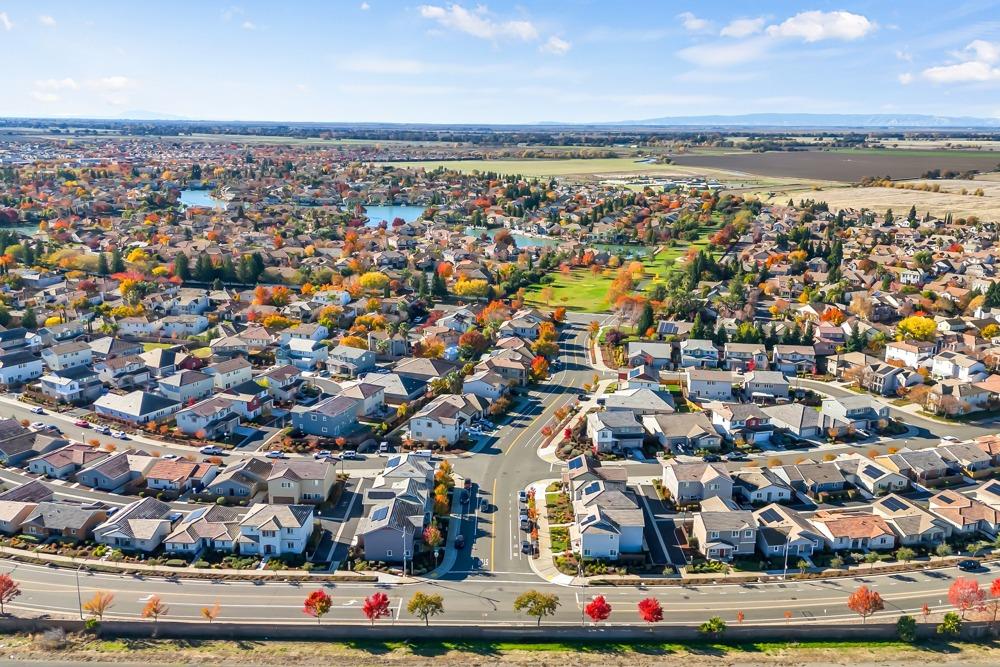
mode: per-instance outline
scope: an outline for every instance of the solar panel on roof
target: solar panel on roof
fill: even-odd
[[[937,498],[938,502],[945,504],[951,504],[954,502],[954,498],[946,495],[942,495]]]
[[[863,474],[873,479],[877,479],[886,474],[882,470],[875,466],[871,465],[867,465],[863,470]]]
[[[1000,484],[994,482],[989,485],[986,490],[996,495],[1000,495]]]
[[[781,516],[776,510],[772,509],[768,509],[761,514],[760,517],[761,520],[767,523],[776,522],[781,520]]]
[[[583,463],[582,459],[578,458],[574,458],[569,461],[568,466],[569,470],[574,470],[581,467]]]
[[[398,457],[393,457],[388,460],[386,466],[387,467],[393,467],[399,464],[400,457],[396,456]]]
[[[380,521],[386,518],[388,511],[388,507],[381,507],[376,509],[372,515],[372,521]]]
[[[594,481],[595,482],[591,482],[586,488],[584,492],[588,494],[596,492],[600,486],[598,482]]]
[[[888,509],[893,511],[897,511],[902,510],[907,508],[907,505],[897,498],[890,497],[882,500],[881,504]]]

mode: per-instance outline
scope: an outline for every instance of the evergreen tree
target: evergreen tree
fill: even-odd
[[[174,274],[183,281],[190,281],[191,276],[188,257],[182,252],[175,257],[174,264]]]
[[[650,303],[646,302],[644,305],[637,322],[637,334],[644,337],[646,331],[652,328],[653,324],[653,310]]]
[[[109,273],[109,268],[107,258],[105,253],[101,252],[98,255],[97,273],[101,276],[107,276]]]
[[[447,286],[445,280],[439,273],[435,271],[432,280],[432,292],[433,296],[440,298],[447,296]]]
[[[37,318],[34,308],[29,306],[24,312],[21,319],[21,326],[27,329],[36,329],[38,325]]]
[[[125,271],[125,264],[120,251],[118,248],[114,248],[112,252],[111,267],[112,273],[117,273]]]
[[[707,332],[704,324],[703,324],[700,312],[695,315],[692,326],[689,336],[689,339],[705,339],[707,336]]]
[[[713,338],[713,343],[717,346],[721,347],[725,346],[728,341],[728,335],[724,326],[720,323],[716,329]]]

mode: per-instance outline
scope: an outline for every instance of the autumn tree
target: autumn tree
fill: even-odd
[[[549,363],[542,355],[536,355],[531,362],[531,375],[533,380],[537,382],[543,380],[548,377],[549,369]]]
[[[862,585],[849,596],[847,603],[848,608],[861,616],[864,623],[868,617],[875,613],[884,609],[884,602],[880,594],[870,589],[866,586]]]
[[[140,614],[142,618],[152,618],[155,626],[158,622],[159,618],[168,614],[169,610],[168,606],[162,602],[161,598],[157,595],[153,593],[147,600]]]
[[[386,274],[376,271],[371,271],[363,274],[358,278],[358,282],[361,287],[367,291],[382,291],[388,284],[390,279]]]
[[[89,600],[83,603],[82,609],[101,622],[105,614],[113,605],[115,597],[113,593],[102,591],[97,591]]]
[[[409,614],[419,617],[425,621],[425,626],[429,626],[429,618],[444,613],[444,602],[442,596],[437,594],[426,594],[417,590],[408,603],[407,608]]]
[[[304,614],[317,618],[317,623],[321,623],[321,618],[330,611],[332,604],[331,598],[325,591],[319,590],[315,590],[308,595],[304,601],[303,612]]]
[[[663,611],[661,603],[655,598],[650,597],[642,600],[638,603],[638,612],[641,619],[646,623],[651,624],[659,622],[663,620]]]
[[[950,603],[961,612],[961,617],[964,620],[969,609],[978,610],[983,609],[985,597],[985,592],[980,586],[978,581],[971,578],[960,577],[951,584],[948,593],[948,598]]]
[[[0,575],[0,614],[5,614],[5,605],[18,597],[21,593],[20,585],[7,572]]]
[[[375,621],[381,618],[391,616],[390,602],[388,596],[383,592],[376,592],[370,596],[366,597],[362,606],[362,613],[366,616],[373,626]]]
[[[219,617],[221,610],[221,604],[216,600],[211,607],[202,607],[200,610],[201,616],[210,623],[211,623]]]
[[[589,618],[595,623],[606,620],[610,617],[612,608],[603,595],[595,595],[592,599],[585,607],[584,611]]]
[[[560,604],[558,596],[554,594],[547,594],[533,589],[524,592],[517,597],[514,602],[514,610],[520,612],[522,611],[528,615],[537,619],[537,624],[539,627],[543,617],[555,614]]]
[[[931,341],[935,338],[937,330],[937,323],[931,318],[914,315],[902,319],[897,325],[897,337],[902,340],[912,340]]]

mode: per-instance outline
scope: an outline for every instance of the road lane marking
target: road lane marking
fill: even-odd
[[[495,562],[495,557],[496,527],[495,522],[491,522],[491,536],[490,559],[490,572],[494,572]],[[496,506],[499,511],[499,506],[496,502],[496,491],[497,481],[495,477],[492,487],[491,500],[490,502]]]

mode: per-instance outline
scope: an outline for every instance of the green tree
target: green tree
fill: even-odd
[[[514,610],[520,612],[522,611],[528,615],[536,618],[539,626],[543,617],[555,614],[560,604],[558,596],[554,594],[548,594],[532,589],[521,594],[514,600]]]
[[[897,560],[907,563],[912,560],[916,555],[915,551],[908,547],[900,547],[896,552],[895,556]]]
[[[97,273],[102,276],[105,276],[109,274],[109,268],[106,254],[101,251],[98,255]]]
[[[709,619],[700,625],[698,629],[700,633],[711,637],[714,639],[720,638],[724,633],[727,627],[725,622],[721,617],[715,616]]]
[[[902,642],[913,643],[916,639],[916,621],[912,616],[904,615],[897,620],[897,635]]]
[[[36,312],[33,307],[29,306],[24,312],[21,319],[21,326],[27,329],[35,329],[38,325]]]
[[[954,612],[947,612],[944,616],[941,623],[937,627],[937,633],[949,637],[957,637],[961,631],[962,621],[959,615]]]
[[[644,305],[637,322],[637,326],[636,331],[639,336],[645,336],[647,331],[652,328],[654,315],[651,303],[647,302]]]
[[[444,605],[442,596],[437,594],[426,594],[417,590],[408,603],[407,610],[409,614],[422,618],[425,622],[425,626],[429,625],[429,618],[444,613]]]
[[[180,253],[175,257],[174,264],[174,274],[183,281],[190,281],[191,276],[188,257],[184,253]]]

